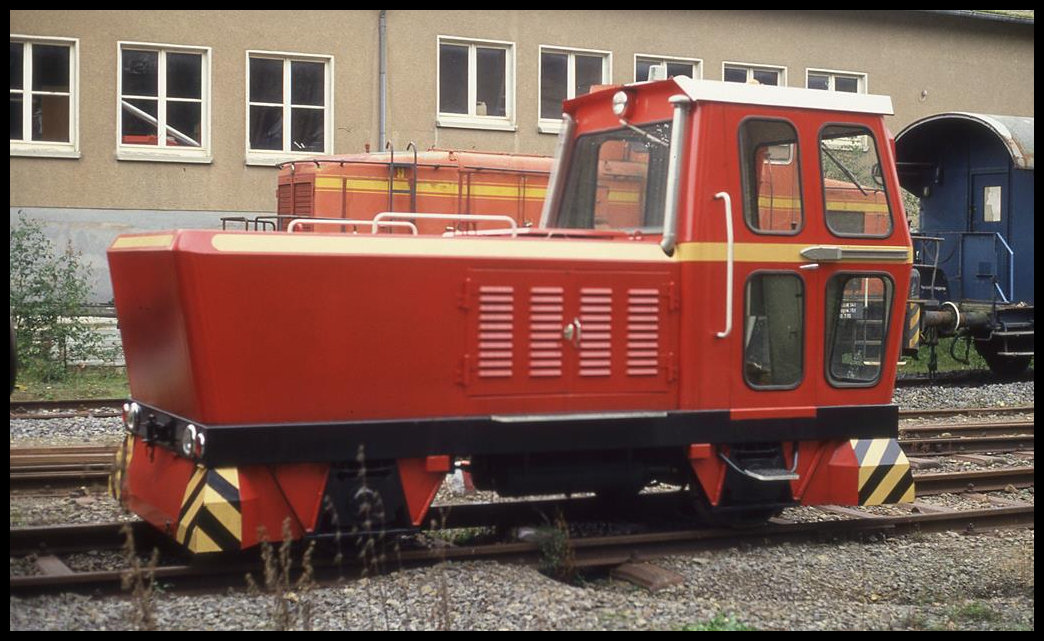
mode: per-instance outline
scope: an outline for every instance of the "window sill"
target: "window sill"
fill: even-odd
[[[166,151],[147,149],[134,149],[118,148],[116,152],[116,160],[130,161],[184,163],[207,164],[212,162],[212,156],[207,152],[187,153],[183,151]]]
[[[507,118],[491,117],[478,117],[458,116],[443,114],[438,114],[436,121],[436,125],[440,127],[453,128],[478,129],[497,131],[508,131],[515,132],[517,128],[513,121]]]
[[[261,151],[251,151],[247,150],[245,158],[245,164],[249,166],[260,166],[273,167],[283,163],[298,162],[305,162],[313,159],[331,155],[332,152],[327,151],[323,151],[300,153],[292,153],[272,151],[267,152]]]
[[[538,132],[548,134],[559,134],[562,128],[562,120],[540,119],[538,122]]]
[[[79,159],[81,155],[78,149],[71,145],[63,145],[59,146],[51,145],[31,145],[23,143],[11,143],[10,150],[10,156],[17,157],[62,158],[63,159]]]

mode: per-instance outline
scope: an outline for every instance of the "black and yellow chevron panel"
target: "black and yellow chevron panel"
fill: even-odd
[[[128,469],[129,469],[134,448],[134,437],[128,434],[122,444],[116,450],[113,470],[108,479],[108,494],[118,501],[121,500],[123,489],[122,485]]]
[[[896,439],[885,438],[879,439],[852,440],[851,445],[859,465],[858,492],[858,505],[888,504],[902,502],[913,502],[915,495],[913,478],[909,462]]]
[[[197,467],[186,487],[178,517],[176,540],[194,553],[237,551],[242,548],[242,516],[238,469],[233,467],[213,468]]]

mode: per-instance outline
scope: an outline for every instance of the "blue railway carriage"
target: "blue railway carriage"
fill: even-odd
[[[974,339],[975,347],[996,374],[1008,376],[1020,373],[1028,367],[1034,354],[1034,289],[1033,118],[965,113],[942,113],[918,120],[901,131],[895,139],[900,185],[921,198],[919,223],[913,238],[915,271],[912,296],[921,308],[909,318],[907,350],[917,349],[919,338],[933,344],[942,336],[966,336]]]

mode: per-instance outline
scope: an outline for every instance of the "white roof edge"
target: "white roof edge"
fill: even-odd
[[[886,95],[862,94],[790,87],[785,87],[707,80],[696,80],[683,76],[676,76],[671,79],[694,101],[704,100],[709,101],[841,111],[887,115],[894,115],[891,97]]]

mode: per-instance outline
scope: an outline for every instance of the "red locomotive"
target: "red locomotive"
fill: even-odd
[[[889,97],[677,79],[606,88],[566,102],[558,150],[539,225],[415,235],[377,228],[373,234],[185,230],[119,237],[108,251],[133,400],[126,405],[128,436],[115,488],[125,506],[196,553],[247,548],[281,532],[286,519],[295,538],[361,527],[360,504],[380,500],[380,517],[367,528],[420,525],[440,484],[458,461],[468,460],[475,486],[512,496],[552,493],[634,494],[655,480],[689,486],[696,506],[716,518],[763,519],[794,504],[868,504],[913,500],[912,475],[897,442],[898,414],[892,396],[911,269],[911,244],[899,195],[892,140],[882,118],[892,110]]]

